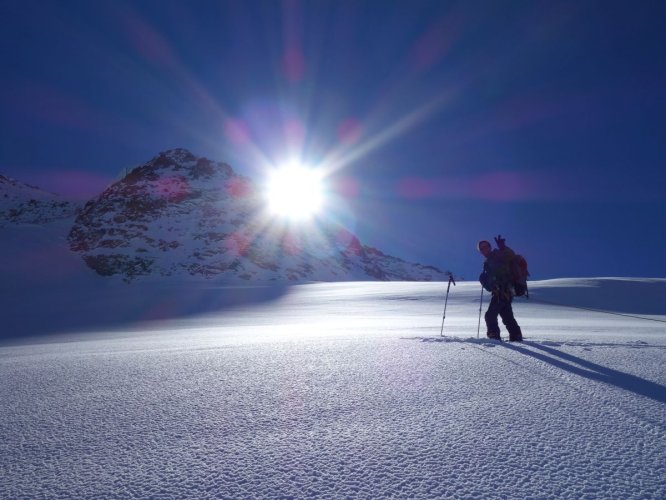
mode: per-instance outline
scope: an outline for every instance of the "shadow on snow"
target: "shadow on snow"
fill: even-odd
[[[666,404],[666,387],[657,383],[595,363],[557,349],[563,345],[583,347],[616,347],[640,349],[666,349],[664,345],[651,345],[642,341],[632,341],[625,343],[556,342],[550,341],[539,342],[527,341],[520,343],[499,342],[494,340],[486,339],[447,337],[414,337],[410,339],[433,343],[458,343],[473,344],[488,347],[503,347],[515,352],[518,352],[576,375],[592,380],[605,383],[616,387]]]
[[[164,284],[134,284],[112,283],[86,290],[60,284],[50,286],[48,290],[37,290],[29,286],[15,289],[3,298],[3,314],[0,340],[17,340],[63,333],[94,332],[106,330],[146,328],[150,322],[184,319],[271,302],[278,299],[287,293],[290,287],[286,285],[271,284],[250,286],[219,286],[188,282]]]

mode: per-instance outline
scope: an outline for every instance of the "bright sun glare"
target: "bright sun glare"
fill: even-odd
[[[271,173],[267,187],[267,196],[269,208],[272,214],[296,220],[306,219],[312,217],[320,210],[323,203],[323,189],[321,172],[300,164],[290,164],[277,169]]]

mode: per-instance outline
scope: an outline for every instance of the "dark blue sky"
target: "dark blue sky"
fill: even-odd
[[[662,255],[666,246],[665,216],[666,102],[666,3],[661,1],[370,1],[52,1],[1,0],[0,9],[0,172],[60,193],[93,195],[125,168],[141,164],[164,150],[182,146],[199,155],[230,163],[237,170],[259,180],[262,159],[278,163],[297,150],[311,164],[335,165],[329,182],[345,197],[349,227],[366,243],[403,258],[437,265],[474,280],[482,263],[475,242],[502,232],[510,246],[527,256],[534,279],[575,276],[666,276]]]

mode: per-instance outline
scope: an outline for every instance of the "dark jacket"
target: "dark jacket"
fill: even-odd
[[[512,264],[516,253],[509,247],[504,247],[504,249],[494,249],[486,259],[483,270],[479,278],[479,280],[485,289],[490,292],[510,292],[512,285]]]

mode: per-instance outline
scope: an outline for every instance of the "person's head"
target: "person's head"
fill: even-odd
[[[488,241],[484,240],[480,240],[477,245],[477,248],[481,254],[485,257],[488,257],[492,251],[492,249],[491,245]]]

